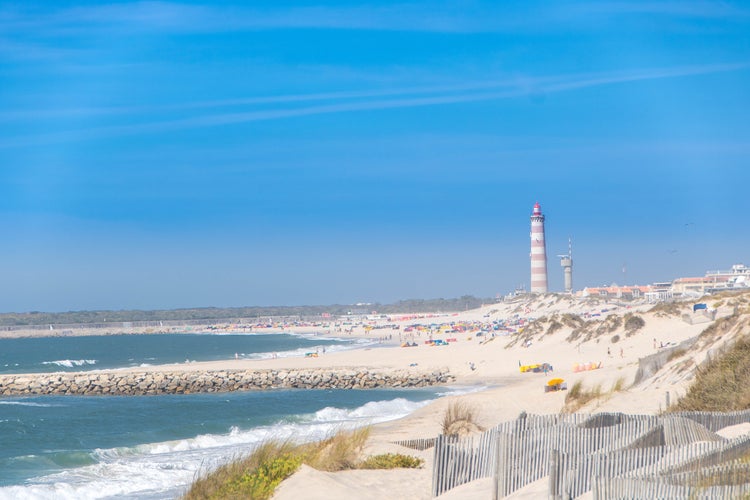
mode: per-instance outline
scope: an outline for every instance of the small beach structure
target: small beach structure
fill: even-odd
[[[553,378],[548,381],[544,387],[544,392],[553,392],[561,390],[567,390],[567,385],[563,378]]]
[[[553,371],[553,368],[551,364],[545,362],[543,363],[532,364],[526,365],[520,365],[519,369],[521,373],[527,373],[531,372],[536,373],[545,373]]]

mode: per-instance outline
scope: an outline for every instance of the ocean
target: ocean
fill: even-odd
[[[232,359],[235,355],[244,359],[257,359],[303,355],[307,352],[325,349],[329,352],[363,347],[374,343],[365,339],[335,339],[309,334],[268,333],[260,334],[194,334],[181,333],[175,334],[111,335],[0,339],[0,373],[28,373],[125,368],[192,361],[210,361]]]
[[[144,396],[44,396],[20,398],[0,398],[0,499],[48,498],[61,499],[116,498],[158,499],[178,497],[198,474],[252,451],[258,443],[273,438],[304,441],[324,438],[339,429],[372,424],[402,417],[453,390],[442,387],[418,389],[336,390],[281,390],[211,394]],[[186,358],[200,360],[233,358],[236,351],[246,357],[303,355],[309,349],[348,349],[364,346],[350,340],[324,340],[316,337],[281,334],[259,335],[196,335],[176,334],[161,336],[114,336],[0,340],[3,362],[16,368],[47,367],[50,360],[62,362],[57,369],[73,370],[163,363]],[[10,356],[4,347],[8,341],[18,357]],[[91,360],[96,362],[76,364],[77,360]]]

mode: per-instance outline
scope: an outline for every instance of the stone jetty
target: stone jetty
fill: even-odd
[[[351,368],[347,369],[257,370],[179,371],[144,371],[140,372],[120,371],[64,372],[44,374],[12,374],[0,375],[0,396],[60,395],[147,395],[200,393],[297,388],[302,389],[334,389],[405,388],[423,387],[448,383],[455,379],[446,369],[429,372],[419,372],[400,370],[372,370]]]

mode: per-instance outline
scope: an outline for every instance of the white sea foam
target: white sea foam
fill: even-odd
[[[33,402],[21,401],[14,401],[0,400],[0,405],[15,405],[19,406],[38,407],[42,407],[46,408],[60,406],[62,405],[47,404]]]
[[[468,394],[485,391],[490,388],[488,386],[480,385],[476,385],[474,386],[454,386],[446,387],[444,391],[437,392],[436,394],[439,396],[454,396]]]
[[[349,423],[376,423],[399,418],[405,416],[419,408],[426,405],[429,402],[415,402],[409,401],[403,398],[398,398],[393,400],[387,401],[369,402],[362,406],[352,410],[343,409],[332,407],[328,407],[318,411],[308,419],[312,422]],[[302,421],[307,420],[303,417]]]
[[[324,353],[330,353],[361,349],[375,344],[376,342],[366,339],[360,339],[357,341],[345,344],[339,344],[325,345],[321,344],[285,351],[272,352],[252,353],[242,354],[241,357],[248,359],[271,359],[275,357],[279,358],[298,357],[304,356],[308,353],[317,353],[321,355]],[[319,340],[317,337],[315,340]]]
[[[350,428],[399,418],[428,403],[426,402],[411,402],[401,397],[394,400],[371,402],[354,409],[328,408],[303,416],[296,422],[286,422],[244,430],[233,427],[229,433],[199,435],[194,438],[141,445],[129,448],[95,450],[96,464],[67,470],[31,480],[25,485],[0,488],[0,499],[18,500],[31,499],[87,499],[117,497],[122,498],[173,498],[179,496],[199,471],[212,470],[220,464],[248,453],[261,442],[271,439],[292,440],[300,442],[322,439],[341,428]]]
[[[78,360],[70,360],[67,359],[63,360],[47,361],[41,363],[44,365],[55,365],[64,367],[69,368],[77,367],[87,365],[95,365],[97,362],[97,360],[90,360],[86,359]]]

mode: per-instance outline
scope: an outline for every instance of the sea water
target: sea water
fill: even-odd
[[[248,453],[262,441],[275,438],[304,441],[324,438],[339,429],[372,424],[405,416],[439,396],[444,389],[433,388],[412,390],[279,390],[207,394],[117,397],[113,396],[84,397],[56,396],[0,399],[0,497],[17,500],[25,498],[75,499],[96,498],[175,498],[184,492],[196,475]]]
[[[312,334],[302,335],[283,333],[259,334],[180,334],[109,335],[32,338],[0,339],[0,373],[28,373],[122,368],[197,361],[210,361],[232,359],[236,356],[245,359],[257,359],[303,355],[307,352],[324,351],[328,352],[363,347],[374,342],[367,339],[330,338]]]
[[[400,418],[446,393],[444,388],[419,389],[327,390],[278,390],[204,394],[144,396],[49,396],[0,398],[0,499],[177,498],[197,475],[251,452],[259,443],[269,439],[319,440],[342,428],[356,427]],[[0,372],[75,371],[179,362],[187,359],[199,361],[235,358],[235,354],[252,359],[275,356],[303,356],[306,352],[366,348],[372,343],[347,339],[332,339],[311,335],[271,334],[236,335],[167,334],[17,339],[0,339]],[[379,352],[387,356],[388,347]]]

